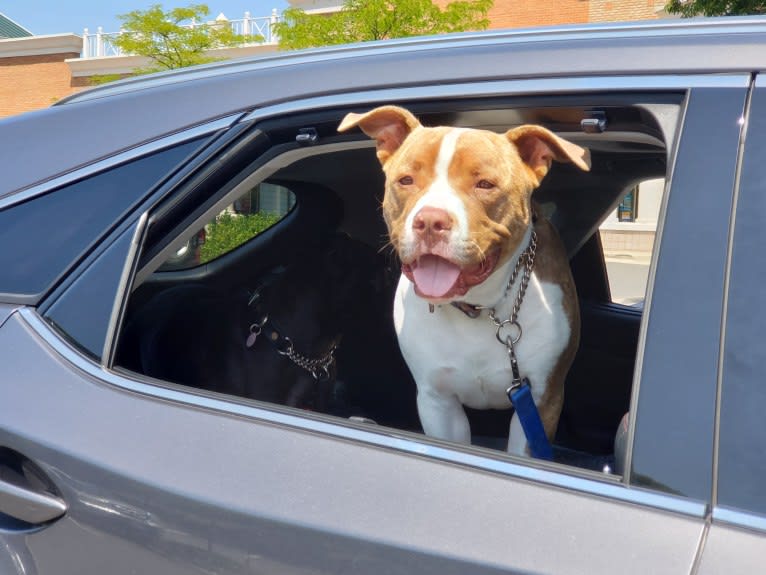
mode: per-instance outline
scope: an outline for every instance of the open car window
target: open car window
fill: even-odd
[[[233,186],[205,195],[211,206],[201,226],[173,231],[180,238],[192,238],[155,270],[144,270],[128,302],[115,364],[138,374],[226,397],[255,401],[278,410],[288,408],[311,418],[317,412],[331,416],[340,424],[367,424],[371,429],[396,430],[422,438],[414,381],[398,346],[391,307],[402,267],[390,246],[380,208],[385,180],[372,142],[360,132],[337,134],[337,127],[348,109],[267,122],[259,128],[272,137],[272,148],[243,172],[232,174]],[[619,95],[604,98],[589,96],[473,102],[434,102],[411,107],[425,125],[454,125],[503,132],[523,124],[538,124],[591,151],[591,171],[556,163],[532,198],[558,231],[570,261],[578,295],[582,328],[580,347],[567,377],[566,396],[554,442],[557,462],[603,476],[619,476],[623,471],[625,452],[615,455],[615,441],[624,431],[624,416],[629,412],[642,314],[640,305],[626,312],[611,306],[610,285],[622,272],[609,269],[615,254],[603,235],[603,224],[638,195],[648,198],[651,185],[658,206],[664,189],[655,183],[664,179],[683,96],[676,94]],[[506,447],[511,411],[467,409],[474,446],[502,455]],[[268,213],[270,218],[219,251],[207,252],[224,230]],[[623,303],[643,302],[646,278],[635,283]],[[595,109],[609,117],[608,129],[599,132],[588,129]],[[309,128],[318,136],[314,146],[301,145],[294,137]],[[650,241],[641,257],[646,265],[653,247]],[[277,211],[267,208],[267,199],[281,202]],[[169,269],[190,273],[162,274]]]

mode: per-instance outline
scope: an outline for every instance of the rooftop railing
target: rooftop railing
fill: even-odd
[[[231,27],[233,32],[252,41],[247,43],[264,44],[277,44],[277,38],[272,27],[280,20],[277,10],[273,8],[271,16],[259,17],[251,17],[250,12],[245,12],[244,17],[240,19],[230,20],[220,17],[213,21],[202,23],[198,23],[193,20],[187,27],[193,27],[227,24]],[[102,27],[98,27],[96,33],[90,33],[86,27],[83,33],[83,42],[81,58],[113,57],[126,55],[114,44],[113,39],[128,32],[123,31],[110,33],[104,33]]]

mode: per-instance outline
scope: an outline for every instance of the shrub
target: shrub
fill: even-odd
[[[263,231],[277,223],[283,216],[270,213],[241,214],[236,215],[226,212],[219,216],[206,227],[206,238],[200,249],[200,263],[208,262],[232,250],[248,241]]]

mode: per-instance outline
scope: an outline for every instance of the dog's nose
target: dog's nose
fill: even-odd
[[[452,219],[449,213],[444,209],[426,206],[420,209],[413,219],[412,227],[416,234],[420,236],[433,236],[440,237],[445,235],[452,229]]]

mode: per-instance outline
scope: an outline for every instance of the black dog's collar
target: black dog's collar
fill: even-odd
[[[335,355],[337,348],[337,342],[333,344],[327,353],[320,357],[314,358],[307,356],[296,350],[292,341],[288,336],[283,335],[270,318],[268,313],[262,310],[260,299],[260,290],[256,289],[248,301],[248,306],[254,306],[257,311],[261,308],[257,320],[250,324],[245,344],[248,349],[253,347],[260,335],[264,334],[279,355],[285,356],[296,365],[309,372],[316,381],[326,381],[334,377]]]

